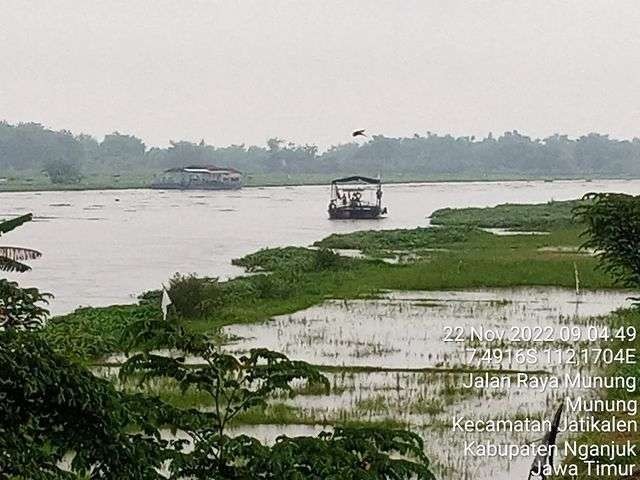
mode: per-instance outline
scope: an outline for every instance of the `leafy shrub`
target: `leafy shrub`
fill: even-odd
[[[52,318],[39,333],[50,345],[55,350],[73,358],[84,359],[106,355],[123,349],[122,333],[131,324],[139,320],[157,318],[161,316],[159,304],[150,305],[126,305],[101,308],[82,308],[66,315]]]
[[[200,278],[193,274],[182,275],[177,272],[169,281],[169,288],[168,292],[172,302],[172,306],[177,314],[184,318],[200,318],[212,313],[222,305],[223,299],[223,292],[217,279],[206,277]]]
[[[39,328],[45,321],[49,313],[43,306],[47,304],[52,295],[44,293],[40,293],[37,288],[20,288],[16,282],[12,282],[5,279],[0,279],[0,330],[31,330]]]
[[[288,275],[272,275],[262,274],[251,277],[251,284],[254,289],[256,297],[261,299],[280,298],[280,299],[289,297],[297,291],[297,284],[296,280],[297,276],[293,271]]]
[[[145,352],[132,356],[122,367],[119,374],[122,380],[139,379],[143,381],[171,380],[180,385],[182,391],[193,389],[209,395],[214,408],[200,414],[206,418],[206,426],[184,423],[180,427],[193,440],[193,450],[189,452],[176,452],[169,466],[173,478],[212,479],[321,479],[330,478],[372,480],[387,478],[402,480],[434,480],[422,441],[418,435],[407,431],[378,428],[336,428],[333,433],[325,432],[316,437],[278,438],[274,447],[264,446],[257,439],[244,435],[233,437],[227,436],[227,428],[235,418],[253,408],[266,408],[268,399],[278,393],[287,392],[294,395],[293,383],[302,381],[309,385],[320,385],[325,392],[329,392],[329,380],[313,366],[305,362],[291,360],[282,354],[264,349],[252,349],[245,355],[238,357],[216,351],[203,336],[188,333],[178,323],[170,322],[156,322],[152,330],[165,329],[164,337],[173,340],[173,348],[202,358],[205,362],[197,366],[186,366],[184,358],[172,358]],[[144,332],[137,332],[135,338],[145,338]]]
[[[343,257],[329,249],[325,248],[321,248],[316,250],[314,258],[314,270],[325,270],[333,268],[340,266],[344,264]]]
[[[169,444],[159,439],[159,432],[149,421],[167,409],[151,399],[119,393],[110,382],[97,378],[87,369],[70,361],[65,355],[54,351],[42,337],[32,332],[1,332],[0,337],[0,397],[2,401],[2,414],[0,418],[0,476],[10,478],[50,479],[77,478],[92,478],[135,478],[158,479],[156,471],[171,454],[165,447]],[[67,453],[76,452],[71,465],[76,476],[60,470],[60,462]],[[143,430],[147,435],[129,433]]]
[[[588,238],[581,248],[594,249],[601,262],[601,268],[613,276],[615,280],[631,287],[640,287],[640,196],[633,196],[624,194],[598,193],[585,196],[589,201],[575,209],[576,220],[586,223],[586,231],[582,234]]]
[[[312,268],[314,251],[301,247],[285,247],[283,248],[274,248],[262,249],[257,252],[247,255],[239,259],[232,260],[232,264],[243,267],[250,272],[265,271],[292,270],[294,269],[306,271]]]
[[[64,159],[49,160],[44,166],[45,171],[49,177],[50,181],[55,184],[66,184],[79,183],[82,177],[80,172],[80,168],[78,164]]]

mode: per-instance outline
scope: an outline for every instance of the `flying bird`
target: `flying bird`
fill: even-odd
[[[359,129],[361,130],[357,130],[352,133],[352,137],[362,136],[364,137],[368,136],[364,133],[365,131],[365,129]]]

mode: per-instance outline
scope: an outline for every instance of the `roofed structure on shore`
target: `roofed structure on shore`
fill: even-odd
[[[167,189],[209,189],[213,190],[224,189],[238,189],[242,187],[243,180],[241,172],[231,167],[221,167],[214,165],[192,165],[190,166],[170,168],[152,183],[152,188]]]

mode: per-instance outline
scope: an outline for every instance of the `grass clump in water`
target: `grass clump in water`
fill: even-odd
[[[522,231],[529,230],[549,230],[575,227],[576,223],[574,219],[573,209],[578,206],[584,204],[584,200],[571,200],[569,201],[551,201],[547,203],[530,205],[526,204],[502,204],[494,207],[480,208],[464,208],[458,209],[446,208],[435,211],[431,216],[432,225],[453,226],[470,226],[484,228],[503,228]]]
[[[467,227],[459,227],[442,229],[438,228],[421,227],[413,229],[401,229],[373,231],[358,231],[346,234],[333,234],[313,244],[318,247],[338,249],[360,250],[366,253],[373,253],[394,250],[403,250],[413,251],[422,249],[441,248],[451,248],[491,234]]]

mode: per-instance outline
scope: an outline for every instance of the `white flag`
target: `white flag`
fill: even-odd
[[[166,320],[167,316],[168,306],[172,304],[171,298],[169,296],[167,290],[166,290],[163,285],[163,293],[161,303],[161,307],[163,315],[163,319]]]

